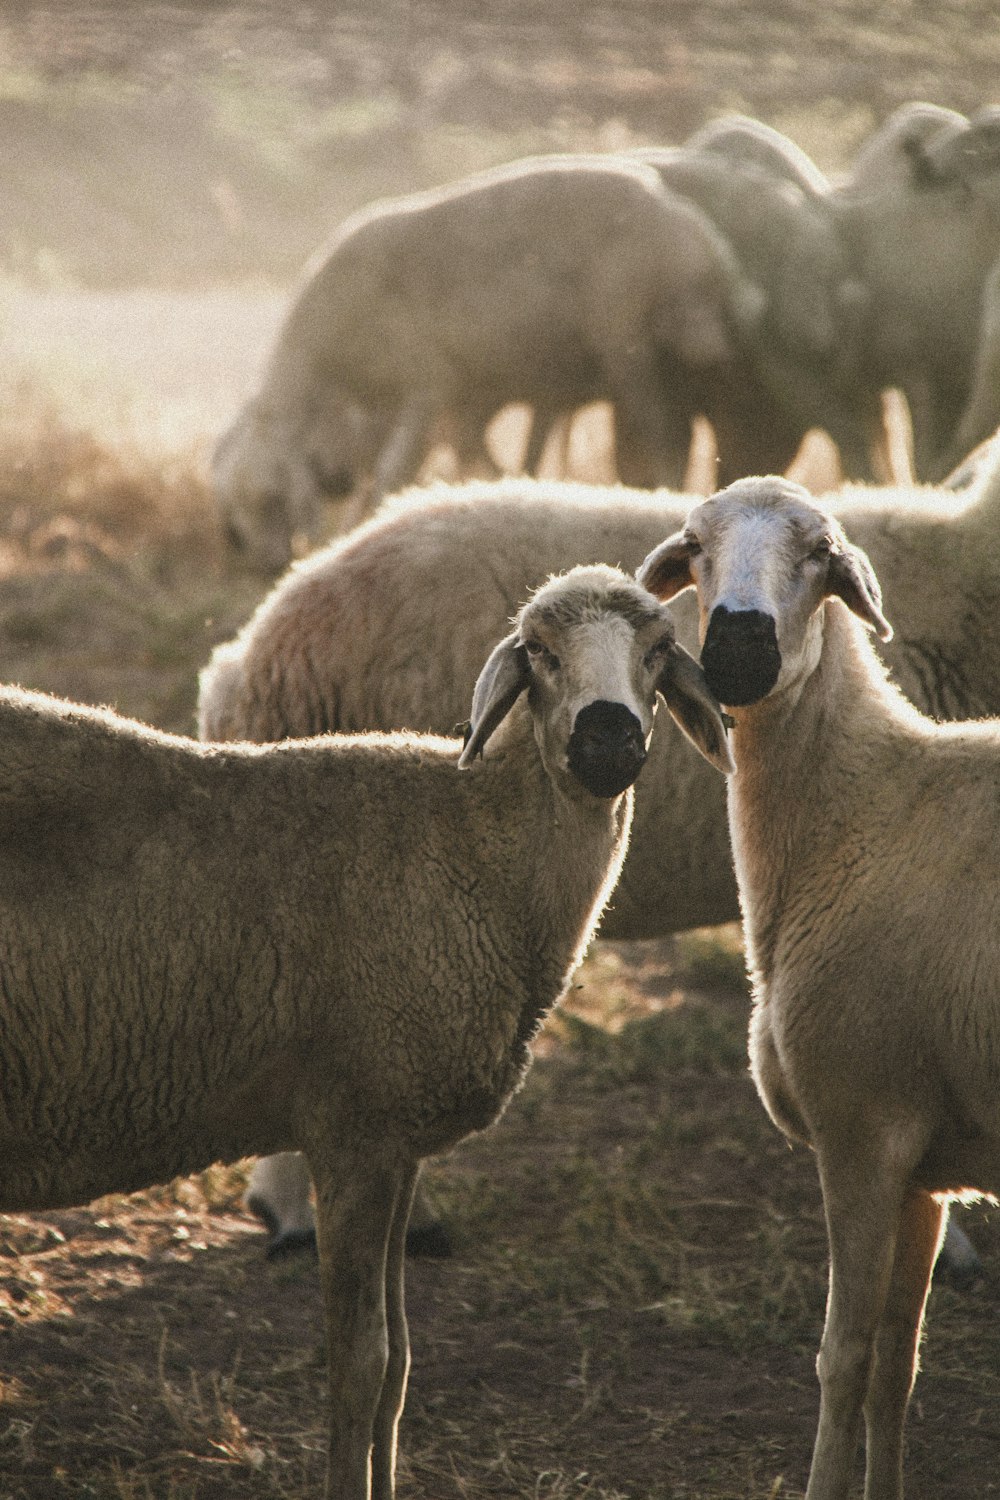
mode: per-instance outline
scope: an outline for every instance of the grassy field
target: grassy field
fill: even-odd
[[[377,195],[425,185],[527,151],[677,140],[720,109],[744,108],[789,131],[833,171],[894,104],[917,96],[967,110],[994,98],[1000,53],[994,6],[983,3],[827,4],[772,0],[751,9],[721,0],[536,5],[516,0],[489,13],[462,0],[374,0],[370,5],[18,5],[0,23],[0,595],[0,659],[4,679],[117,708],[163,727],[191,732],[198,668],[249,614],[271,580],[239,568],[221,545],[211,513],[204,465],[213,438],[249,390],[303,260],[342,215]],[[545,1029],[529,1081],[498,1128],[430,1168],[431,1189],[456,1241],[450,1260],[412,1262],[408,1287],[414,1366],[401,1443],[400,1500],[773,1500],[802,1491],[817,1406],[813,1366],[825,1299],[825,1234],[811,1157],[788,1149],[762,1113],[745,1067],[746,996],[738,932],[727,928],[648,945],[596,945],[562,1014]],[[267,1264],[258,1227],[241,1212],[242,1165],[69,1212],[0,1217],[0,1500],[222,1500],[317,1493],[324,1445],[323,1362],[315,1266],[308,1258]],[[988,1270],[975,1288],[936,1287],[909,1440],[910,1494],[940,1500],[997,1495],[1000,1220],[984,1207],[966,1216]]]

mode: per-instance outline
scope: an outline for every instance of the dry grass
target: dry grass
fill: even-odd
[[[192,732],[196,672],[217,640],[228,636],[256,602],[267,580],[233,570],[217,533],[203,472],[194,453],[154,457],[128,440],[99,436],[23,388],[0,427],[0,641],[5,679],[79,700],[111,704],[126,714],[181,732]]]

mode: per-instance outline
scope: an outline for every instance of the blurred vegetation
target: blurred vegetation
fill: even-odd
[[[215,525],[204,481],[188,454],[151,462],[149,454],[125,441],[114,443],[77,424],[27,391],[0,422],[0,645],[4,680],[81,701],[109,704],[126,714],[177,732],[193,733],[198,671],[217,641],[230,637],[258,600],[266,581],[233,567]]]

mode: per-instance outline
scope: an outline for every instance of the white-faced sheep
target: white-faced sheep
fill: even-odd
[[[754,992],[749,1054],[757,1089],[778,1128],[816,1151],[830,1246],[830,1294],[818,1365],[822,1404],[806,1500],[847,1500],[863,1420],[867,1430],[866,1500],[901,1500],[902,1440],[926,1298],[952,1194],[1000,1191],[1000,964],[996,920],[1000,897],[995,854],[1000,837],[1000,720],[941,725],[919,714],[888,680],[867,633],[890,637],[875,572],[832,515],[787,480],[758,479],[739,482],[692,510],[683,528],[650,554],[638,576],[664,600],[695,585],[707,681],[735,718],[731,741],[738,770],[729,783],[729,820]],[[928,593],[942,585],[929,569]]]
[[[266,740],[325,731],[401,727],[447,732],[463,717],[479,663],[526,593],[548,575],[582,561],[615,563],[632,570],[661,538],[683,522],[689,498],[521,479],[432,489],[395,503],[362,529],[294,567],[273,590],[235,640],[218,647],[201,679],[200,733],[208,738]],[[901,687],[922,708],[940,718],[1000,713],[1000,451],[995,451],[970,490],[854,488],[835,498],[848,535],[865,547],[884,578],[897,633],[884,652]],[[739,913],[721,782],[666,721],[659,726],[637,794],[629,856],[600,932],[617,939],[653,938],[683,929],[735,920]],[[281,1202],[269,1167],[253,1183],[261,1209],[270,1201],[277,1240],[312,1223],[304,1173],[290,1165],[291,1182]],[[695,650],[698,630],[693,602],[687,594],[674,607],[679,638]]]
[[[314,543],[321,525],[323,496],[369,487],[369,503],[415,478],[435,423],[451,417],[468,436],[510,401],[539,407],[545,424],[592,399],[611,399],[631,450],[642,453],[650,483],[680,483],[691,444],[691,412],[674,395],[688,372],[725,363],[741,327],[759,318],[763,297],[745,279],[726,241],[695,206],[666,192],[653,169],[611,157],[559,156],[527,159],[433,191],[374,205],[349,219],[310,266],[279,334],[259,389],[218,442],[212,478],[221,515],[229,534],[266,565],[285,565],[297,534]]]
[[[468,743],[409,735],[317,738],[274,746],[202,746],[88,709],[9,689],[0,693],[0,816],[3,873],[0,1146],[0,1209],[51,1208],[133,1189],[252,1151],[305,1150],[316,1183],[330,1379],[328,1492],[339,1500],[390,1500],[408,1357],[402,1286],[403,1239],[418,1160],[493,1122],[526,1072],[531,1036],[563,990],[592,933],[625,853],[635,778],[644,760],[658,692],[721,769],[730,768],[722,723],[697,666],[676,644],[668,611],[623,574],[601,567],[576,571],[541,588],[488,659],[475,686]],[[373,928],[372,906],[391,887],[391,902]]]

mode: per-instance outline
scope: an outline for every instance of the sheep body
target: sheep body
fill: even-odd
[[[235,640],[217,647],[200,681],[199,732],[206,738],[266,740],[338,730],[410,727],[446,734],[463,718],[478,664],[528,592],[550,574],[582,562],[608,562],[630,570],[684,518],[689,497],[523,479],[431,487],[391,504],[365,527],[296,565],[273,589]],[[938,717],[973,717],[1000,711],[1000,462],[1000,451],[963,496],[937,488],[849,487],[832,498],[850,536],[867,551],[882,576],[898,630],[884,651],[898,683],[915,703]],[[609,938],[653,938],[688,927],[735,920],[738,912],[721,782],[666,721],[658,730],[639,786],[629,856],[601,932]],[[683,596],[674,607],[679,639],[692,650],[698,641],[694,602]],[[925,585],[929,574],[940,582],[932,595]]]
[[[629,156],[655,168],[668,190],[694,202],[729,241],[748,278],[766,294],[763,316],[742,336],[738,353],[722,371],[711,370],[693,380],[694,399],[715,430],[719,453],[719,483],[750,473],[783,472],[792,462],[808,430],[823,427],[838,445],[843,471],[859,479],[873,476],[872,450],[879,441],[882,423],[879,384],[860,380],[854,346],[863,287],[853,273],[829,195],[811,193],[791,178],[750,163],[733,163],[715,151],[684,148],[639,148]]]
[[[0,1209],[50,1208],[128,1190],[248,1153],[305,1150],[316,1186],[329,1359],[331,1430],[328,1488],[342,1500],[389,1500],[408,1357],[402,1302],[403,1239],[419,1158],[492,1123],[525,1073],[531,1037],[584,950],[624,855],[635,780],[659,688],[695,733],[710,732],[719,764],[726,762],[722,725],[663,608],[620,573],[597,567],[548,584],[520,614],[520,629],[491,652],[473,696],[472,740],[464,752],[454,740],[403,734],[327,737],[268,746],[203,747],[94,711],[11,689],[0,691],[0,853],[5,898],[0,923],[2,1060]],[[531,662],[536,636],[563,659],[558,675]],[[372,932],[372,902],[392,891],[384,922]],[[484,762],[464,776],[456,769],[485,748]]]
[[[217,648],[200,681],[200,733],[207,738],[266,740],[326,731],[400,727],[447,732],[463,717],[478,663],[526,594],[546,576],[582,561],[605,561],[633,570],[655,544],[684,521],[688,497],[514,479],[431,489],[393,503],[362,529],[292,568],[234,640]],[[1000,456],[996,451],[963,497],[932,487],[898,489],[850,487],[834,498],[849,535],[865,548],[884,578],[897,635],[883,650],[899,683],[914,702],[939,717],[971,717],[1000,712]],[[668,720],[660,724],[635,795],[635,815],[627,860],[600,930],[609,939],[653,938],[689,928],[731,921],[740,916],[722,784]],[[312,1220],[301,1172],[289,1163],[291,1211],[277,1200],[270,1166],[251,1181],[251,1194],[279,1220],[274,1244]],[[695,603],[685,594],[674,605],[679,640],[694,650],[698,639]],[[949,1238],[949,1264],[974,1254],[956,1227]]]
[[[502,405],[520,400],[540,409],[539,435],[561,414],[594,399],[611,399],[630,444],[642,454],[651,482],[681,482],[690,444],[690,416],[675,412],[670,397],[687,370],[721,363],[732,354],[737,329],[760,316],[760,294],[746,282],[726,241],[695,206],[665,191],[652,168],[602,156],[530,158],[433,191],[372,206],[351,218],[311,263],[276,341],[260,387],[218,443],[212,469],[218,504],[230,532],[265,562],[286,563],[295,532],[316,540],[322,496],[370,484],[370,502],[416,477],[434,423],[451,415],[460,419],[466,447]]]
[[[962,456],[953,447],[972,389],[979,346],[984,289],[1000,248],[1000,164],[995,145],[997,130],[993,111],[985,110],[971,120],[924,104],[899,110],[860,154],[852,172],[825,201],[862,291],[864,314],[848,348],[849,368],[865,387],[899,387],[904,393],[912,413],[917,473],[931,477],[943,477]]]
[[[914,160],[935,137],[944,136],[950,138],[964,131],[968,123],[967,117],[958,111],[921,101],[912,101],[899,106],[862,143],[850,168],[849,177],[853,190],[858,193],[909,190],[913,182]]]
[[[821,196],[830,190],[830,181],[808,155],[790,138],[756,118],[733,112],[719,117],[706,123],[685,141],[685,149],[698,152],[713,152],[738,168],[749,166],[764,170],[774,177],[786,179],[814,196]]]
[[[864,630],[890,635],[874,572],[834,519],[796,486],[773,480],[743,481],[691,512],[683,529],[650,554],[638,575],[664,599],[695,583],[707,679],[732,712],[736,775],[730,783],[729,818],[754,990],[750,1043],[752,1071],[761,1097],[779,1128],[816,1151],[830,1240],[832,1282],[819,1363],[822,1397],[807,1500],[847,1500],[862,1414],[868,1429],[867,1500],[901,1500],[902,1435],[927,1292],[952,1194],[1000,1190],[1000,1042],[995,851],[1000,832],[1000,720],[941,725],[924,717],[889,683]]]
[[[0,1192],[3,1208],[76,1204],[109,1190],[126,1191],[247,1152],[299,1143],[299,1098],[347,1090],[349,1103],[335,1104],[347,1136],[399,1134],[420,1150],[435,1149],[462,1113],[449,1102],[435,1125],[438,1100],[423,1085],[438,1078],[441,1102],[457,1096],[446,1080],[470,1068],[467,1095],[510,1087],[512,1061],[499,1040],[484,1043],[494,1012],[463,1016],[466,984],[483,993],[482,951],[507,947],[491,913],[516,902],[538,876],[487,789],[491,774],[457,777],[455,741],[430,737],[356,736],[252,749],[203,750],[100,714],[7,690],[0,698],[5,880],[4,967],[7,995],[38,1006],[4,1042],[5,1088],[0,1110],[5,1167]],[[364,930],[391,857],[395,930],[420,930],[419,982],[397,973],[378,1006],[357,1001],[372,989],[369,954],[340,935]],[[453,888],[457,849],[471,845],[470,863],[485,860],[475,893]],[[278,1104],[273,1082],[293,1061],[304,1086]],[[429,1006],[439,1022],[447,1003],[453,1006],[440,1047],[429,1039]],[[433,909],[448,904],[461,912],[455,932],[432,919]],[[411,816],[420,822],[420,853],[408,844],[405,827]],[[308,1055],[323,1037],[320,1079]],[[32,910],[47,941],[31,942]],[[540,994],[554,972],[543,956]],[[482,1064],[498,1057],[492,1086]]]

